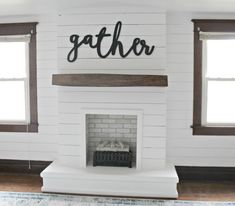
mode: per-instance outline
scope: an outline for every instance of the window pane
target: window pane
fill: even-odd
[[[0,82],[0,93],[1,97],[0,106],[0,121],[25,121],[26,119],[25,99],[24,81],[2,81],[4,82]]]
[[[13,78],[26,77],[26,44],[28,43],[22,42],[0,42],[0,78]]]
[[[227,78],[235,77],[235,63],[234,59],[235,49],[235,40],[207,40],[207,61],[206,59],[207,65],[207,77],[229,77]]]
[[[209,81],[208,83],[207,108],[207,123],[235,123],[235,82],[231,81]]]

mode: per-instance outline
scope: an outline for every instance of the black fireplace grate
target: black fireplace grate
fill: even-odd
[[[109,151],[95,151],[93,155],[93,166],[108,166],[123,167],[127,167],[131,168],[132,166],[132,153],[131,151],[127,152],[121,151],[123,152]]]

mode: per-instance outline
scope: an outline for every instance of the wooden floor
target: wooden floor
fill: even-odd
[[[178,199],[183,200],[194,200],[225,201],[235,201],[235,182],[211,182],[186,181],[178,183],[178,187],[179,197]],[[42,180],[38,175],[14,174],[10,174],[0,173],[0,191],[28,192],[41,192],[40,189],[42,185]]]

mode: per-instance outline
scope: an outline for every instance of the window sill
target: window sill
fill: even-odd
[[[34,133],[38,132],[38,124],[34,124],[30,123],[32,124],[18,125],[4,124],[0,124],[0,132],[21,132],[32,133],[30,132]]]
[[[227,136],[228,135],[235,135],[235,127],[215,127],[209,126],[193,125],[192,127],[193,131],[193,135],[223,135]]]

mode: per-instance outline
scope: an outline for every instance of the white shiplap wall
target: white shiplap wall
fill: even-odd
[[[57,43],[56,34],[56,15],[50,14],[51,15],[29,16],[19,16],[0,18],[0,23],[33,22],[39,22],[37,29],[37,63],[38,71],[37,69],[38,83],[38,111],[39,129],[39,133],[0,133],[0,159],[5,159],[37,160],[53,160],[57,157],[58,151],[57,147],[58,131],[58,127],[57,122],[58,122],[57,99],[57,89],[51,86],[51,75],[57,71],[57,60],[56,41]]]
[[[122,13],[118,12],[112,13],[74,13],[61,13],[58,18],[58,65],[59,73],[100,73],[145,74],[161,74],[165,73],[166,59],[166,51],[165,12],[151,12],[147,13],[135,12],[128,12]],[[166,97],[164,88],[90,88],[68,87],[59,87],[58,93],[59,111],[60,154],[60,159],[69,164],[75,165],[80,163],[80,149],[81,132],[80,123],[81,108],[91,108],[128,109],[139,109],[143,111],[144,115],[144,126],[143,133],[144,139],[143,148],[144,168],[153,168],[164,165],[165,159],[166,118]],[[108,33],[113,33],[114,26],[119,19],[123,23],[120,40],[121,39],[126,50],[131,46],[131,43],[136,36],[146,40],[147,44],[156,46],[155,52],[150,56],[143,55],[138,57],[131,55],[124,59],[121,58],[117,55],[102,59],[96,55],[96,51],[83,45],[79,50],[78,60],[72,63],[67,62],[66,57],[72,45],[69,41],[70,34],[78,34],[82,36],[89,34],[96,35],[102,27],[106,25]],[[106,43],[103,48],[108,47]]]
[[[165,31],[166,25],[164,12],[152,12],[146,13],[125,11],[125,13],[116,12],[112,14],[98,13],[86,13],[82,14],[74,12],[59,15],[23,16],[0,18],[1,23],[39,21],[37,38],[38,60],[38,92],[39,134],[11,133],[0,133],[0,153],[1,159],[11,159],[54,160],[57,156],[57,137],[59,133],[60,157],[72,164],[79,159],[78,149],[79,145],[79,119],[80,108],[97,106],[126,109],[139,108],[144,108],[144,123],[147,127],[144,132],[145,137],[143,143],[145,148],[151,148],[154,152],[159,148],[160,154],[154,155],[163,155],[165,151],[160,151],[165,145],[164,130],[167,124],[167,161],[178,165],[219,166],[235,166],[235,138],[231,136],[193,136],[190,127],[192,123],[193,73],[193,26],[191,22],[191,18],[235,18],[232,14],[207,14],[167,13],[167,35]],[[156,53],[152,56],[130,57],[126,59],[113,58],[99,59],[95,56],[96,52],[86,48],[79,49],[83,57],[74,63],[68,63],[65,58],[70,46],[68,39],[69,35],[73,33],[84,35],[88,33],[94,34],[98,32],[102,26],[107,26],[109,33],[113,31],[114,24],[118,20],[123,20],[122,39],[127,47],[135,36],[146,39],[149,44],[156,44]],[[136,91],[130,88],[100,88],[95,90],[91,88],[59,88],[51,85],[51,73],[79,73],[122,73],[145,74],[168,74],[169,84],[167,91],[167,106],[164,103],[164,93],[160,89],[140,88]],[[120,98],[120,93],[124,93],[125,104]],[[156,137],[150,136],[152,132],[156,133]],[[145,152],[145,157],[152,155]],[[114,99],[120,100],[114,104]],[[167,71],[165,71],[166,64],[167,57]],[[167,122],[165,118],[167,108]],[[59,103],[59,114],[57,107]],[[57,89],[59,94],[57,98]]]
[[[177,165],[196,166],[235,166],[235,136],[193,136],[190,126],[192,125],[193,101],[193,24],[190,20],[194,18],[230,19],[235,17],[233,14],[202,14],[180,13],[167,13],[167,72],[169,79],[169,83],[167,99],[167,160]]]

